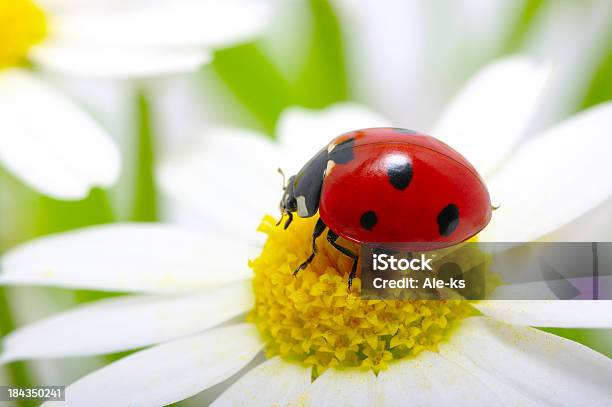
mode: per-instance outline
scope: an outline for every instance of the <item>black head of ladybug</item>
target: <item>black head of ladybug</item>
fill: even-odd
[[[285,223],[284,227],[286,230],[291,223],[293,219],[293,212],[297,212],[297,202],[294,191],[294,184],[295,176],[291,176],[287,182],[287,184],[283,186],[284,191],[280,202],[281,218],[277,224],[278,225],[282,220],[282,219],[286,213],[289,217]],[[279,172],[284,175],[279,168]]]
[[[281,211],[283,215],[288,214],[288,219],[283,227],[287,228],[293,219],[293,213],[297,212],[298,217],[306,218],[314,216],[318,211],[322,185],[327,164],[328,164],[328,155],[327,146],[318,152],[315,156],[311,158],[297,174],[289,178],[283,192],[280,204]]]

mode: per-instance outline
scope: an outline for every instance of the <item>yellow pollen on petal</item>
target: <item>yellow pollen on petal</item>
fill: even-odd
[[[432,300],[362,300],[359,295],[361,283],[359,278],[353,279],[353,288],[348,291],[347,280],[352,261],[329,245],[323,236],[318,239],[318,254],[308,268],[300,271],[295,279],[292,275],[293,271],[311,252],[312,231],[317,218],[304,219],[296,218],[288,229],[284,230],[271,216],[265,216],[259,229],[269,236],[260,256],[249,263],[255,274],[253,284],[256,299],[254,308],[248,319],[256,324],[265,341],[268,356],[281,355],[285,360],[300,362],[313,367],[313,376],[317,376],[330,367],[346,368],[355,367],[370,369],[376,373],[386,368],[388,363],[395,360],[415,356],[424,350],[436,351],[439,343],[445,339],[460,320],[475,313],[467,301],[455,300],[442,301]],[[343,240],[343,244],[358,250],[355,246]]]
[[[27,55],[31,47],[41,42],[45,37],[47,33],[47,20],[45,14],[35,3],[30,0],[0,0],[0,69],[19,65],[27,59]]]

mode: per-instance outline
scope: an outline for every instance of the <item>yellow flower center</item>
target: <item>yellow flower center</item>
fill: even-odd
[[[0,0],[0,69],[18,65],[24,62],[31,47],[42,41],[45,37],[47,33],[47,20],[42,10],[30,0]]]
[[[266,216],[258,229],[268,235],[268,239],[259,257],[249,263],[255,274],[253,285],[256,298],[255,306],[248,319],[255,323],[266,342],[268,356],[280,355],[287,360],[301,362],[313,367],[313,376],[318,376],[329,367],[358,367],[371,369],[376,373],[387,366],[390,361],[417,355],[424,350],[435,351],[459,320],[472,314],[473,310],[467,301],[412,300],[408,301],[362,300],[359,295],[361,283],[359,278],[353,279],[353,288],[348,292],[347,281],[352,261],[329,245],[323,237],[318,240],[318,253],[311,265],[293,278],[292,271],[310,254],[312,230],[317,218],[305,219],[297,218],[286,231],[273,220],[272,216]]]

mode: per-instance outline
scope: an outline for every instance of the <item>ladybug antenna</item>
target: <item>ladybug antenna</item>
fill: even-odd
[[[282,177],[282,185],[284,191],[286,188],[286,178],[284,173],[282,169],[279,167],[278,169],[277,167],[277,171]]]
[[[492,211],[498,210],[501,206],[501,204],[499,203],[495,203],[491,204],[491,207]]]

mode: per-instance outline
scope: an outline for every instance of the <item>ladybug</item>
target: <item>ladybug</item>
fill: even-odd
[[[443,248],[465,241],[483,229],[491,219],[492,207],[488,191],[478,172],[460,153],[433,137],[402,128],[369,128],[349,132],[337,137],[310,159],[297,174],[288,179],[280,204],[282,215],[279,224],[286,214],[285,230],[289,226],[295,213],[302,218],[313,217],[318,211],[320,216],[313,230],[311,255],[295,269],[294,276],[311,263],[317,252],[316,240],[327,229],[327,240],[335,248],[354,260],[348,281],[349,289],[356,273],[358,254],[336,242],[340,237],[358,244],[369,243],[399,244],[404,251],[424,251]]]

